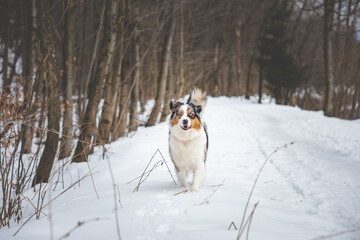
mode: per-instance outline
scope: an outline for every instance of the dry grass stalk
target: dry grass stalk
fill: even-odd
[[[85,155],[87,165],[89,170],[89,174],[91,178],[93,187],[97,197],[99,200],[99,197],[95,184],[93,177],[93,175],[91,171],[90,165],[87,157],[87,154],[83,154]],[[86,150],[85,146],[84,148],[83,148],[85,152]]]
[[[254,206],[253,210],[252,211],[248,217],[245,223],[242,228],[239,229],[238,238],[236,239],[240,239],[240,237],[241,237],[244,230],[245,230],[246,226],[248,226],[247,237],[248,240],[249,229],[250,231],[250,225],[255,211],[257,206],[258,206],[259,202],[259,200]]]
[[[48,205],[54,201],[59,197],[70,189],[85,178],[85,177],[90,176],[87,174],[85,175],[77,181],[72,184],[67,188],[64,190],[49,202],[47,204],[43,205],[41,209],[37,210],[40,212],[42,211],[42,208],[44,208],[48,206]],[[36,212],[30,216],[19,228],[13,235],[14,238],[17,234],[23,227],[27,223],[36,215]]]
[[[123,208],[121,201],[120,194],[120,190],[117,184],[115,184],[116,190],[117,188],[119,202],[121,208]]]
[[[184,190],[174,194],[174,196],[181,194],[183,194],[187,192],[188,192],[187,188],[186,190]]]
[[[153,170],[164,163],[166,163],[165,164],[172,179],[175,185],[177,186],[176,182],[168,166],[166,161],[161,152],[159,149],[157,149],[151,158],[143,172],[141,176],[134,179],[127,183],[130,183],[135,180],[139,178],[140,178],[138,184],[133,191],[134,192],[138,191],[140,186],[149,176]],[[159,153],[162,158],[163,159],[159,161],[155,164],[153,166],[149,171],[147,171],[152,161],[157,153]],[[146,177],[145,175],[146,173]]]
[[[40,132],[44,132],[33,123],[37,121],[38,112],[37,111],[40,107],[40,103],[36,104],[31,102],[25,102],[25,97],[18,88],[9,87],[9,92],[2,92],[0,98],[0,164],[1,168],[0,171],[2,202],[0,205],[0,228],[6,226],[10,227],[10,223],[12,220],[18,223],[22,218],[22,200],[25,200],[21,195],[29,182],[35,166],[37,157],[40,150],[40,144],[35,154],[31,154],[24,143],[29,135],[26,129],[33,129]],[[31,155],[26,156],[26,160],[24,159],[25,153],[30,153]],[[39,140],[43,140],[43,135],[40,135]],[[24,79],[20,79],[22,82]]]
[[[223,186],[223,185],[225,181],[225,179],[224,179],[221,184],[217,185],[216,186],[215,184],[216,188],[212,193],[213,194],[210,194],[207,198],[206,197],[202,203],[200,203],[200,205],[207,204],[209,203],[208,199],[215,194],[220,187]]]
[[[259,171],[253,185],[246,204],[244,210],[242,220],[240,225],[239,232],[237,238],[237,240],[239,240],[241,236],[241,232],[242,232],[244,228],[243,226],[246,214],[247,209],[251,198],[256,185],[261,173],[263,170],[266,164],[271,158],[274,154],[275,154],[281,149],[286,148],[290,143],[290,145],[294,144],[294,142],[290,142],[289,144],[286,144],[280,147],[278,147],[267,157],[259,170]],[[255,210],[254,208],[253,212]]]
[[[95,219],[91,219],[86,221],[78,221],[77,225],[70,230],[65,234],[56,240],[61,240],[69,237],[73,231],[74,232],[77,229],[84,225],[85,224],[91,222],[98,221],[101,219],[99,218],[93,218]]]
[[[237,230],[238,230],[234,222],[231,222],[231,223],[228,228],[228,231],[231,230],[232,225],[236,231]]]
[[[48,205],[48,214],[49,226],[50,240],[54,240],[54,225],[52,211],[52,200],[51,202],[52,196],[52,191],[50,190],[48,194],[48,200],[49,204]],[[50,189],[50,186],[49,187]]]
[[[106,156],[109,169],[109,170],[111,177],[113,187],[114,201],[114,210],[116,225],[118,239],[121,240],[120,229],[119,219],[118,214],[117,197],[116,191],[119,195],[119,201],[121,206],[120,195],[120,191],[121,190],[117,191],[117,186],[115,183],[115,179],[113,174],[111,165],[110,160],[108,155]]]

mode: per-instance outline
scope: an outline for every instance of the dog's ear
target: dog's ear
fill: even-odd
[[[177,110],[182,104],[183,106],[183,103],[176,101],[172,99],[170,102],[169,107],[170,105],[170,110],[173,112]]]
[[[174,106],[176,102],[176,101],[172,99],[169,104],[170,108],[170,110],[173,110]]]
[[[201,108],[197,109],[199,110],[195,109],[196,112],[197,110],[199,114],[202,110],[203,110],[206,104],[207,100],[206,92],[204,92],[201,90],[197,88],[194,88],[191,93],[188,99],[187,100],[187,104],[191,104],[197,107],[199,106]]]
[[[202,107],[200,105],[195,107],[195,111],[199,114],[201,113],[202,109]]]

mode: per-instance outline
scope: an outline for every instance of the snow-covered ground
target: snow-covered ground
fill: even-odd
[[[108,164],[110,162],[116,185],[120,191],[121,204],[117,201],[119,225],[122,239],[236,239],[237,231],[232,227],[228,230],[232,221],[239,227],[246,202],[257,174],[264,161],[275,149],[291,142],[295,143],[278,150],[267,164],[261,174],[250,202],[247,214],[251,212],[255,203],[259,201],[250,228],[249,239],[285,239],[310,239],[342,232],[348,232],[330,239],[360,239],[360,120],[350,121],[324,117],[322,112],[303,111],[298,108],[268,104],[259,105],[241,98],[209,98],[204,117],[208,125],[210,142],[207,164],[207,176],[203,187],[196,193],[178,193],[185,189],[175,185],[165,165],[159,165],[142,184],[137,192],[133,192],[139,180],[126,184],[140,175],[157,149],[162,153],[175,177],[175,172],[168,154],[168,123],[162,123],[154,127],[140,129],[129,137],[120,139],[107,147],[107,152],[104,159],[102,150],[98,149],[91,155],[89,164],[93,175],[96,191],[90,177],[87,177],[53,201],[50,208],[45,208],[39,220],[33,218],[25,224],[16,236],[11,237],[19,228],[21,224],[0,230],[0,239],[49,240],[52,232],[55,239],[95,239],[117,239],[113,186]],[[59,177],[54,177],[53,186],[59,179],[55,189],[45,200],[56,197],[67,187],[89,172],[88,164],[73,164],[66,167]],[[24,211],[24,221],[35,212],[29,204]],[[158,152],[152,161],[150,168],[162,159]],[[83,225],[76,227],[78,221],[84,221]],[[28,196],[34,194],[29,190]],[[119,198],[117,191],[114,195]],[[69,232],[70,236],[63,236]]]

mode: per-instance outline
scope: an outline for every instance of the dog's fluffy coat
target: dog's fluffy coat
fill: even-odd
[[[205,177],[205,165],[208,147],[208,137],[206,124],[202,120],[203,111],[206,104],[206,93],[204,93],[195,87],[190,95],[186,103],[172,100],[170,104],[171,115],[170,120],[169,145],[170,155],[174,164],[180,181],[183,187],[188,188],[187,178],[189,173],[193,172],[193,180],[191,188],[191,191],[197,191]]]

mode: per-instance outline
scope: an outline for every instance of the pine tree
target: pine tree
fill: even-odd
[[[294,90],[307,79],[306,71],[306,67],[302,67],[298,65],[290,51],[293,41],[287,37],[287,22],[289,21],[291,12],[288,6],[288,1],[284,0],[285,1],[277,1],[268,12],[262,33],[258,39],[258,49],[261,57],[257,58],[257,62],[261,67],[259,68],[263,69],[264,76],[268,83],[267,87],[274,96],[277,104],[287,104]]]

